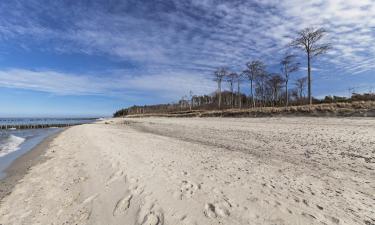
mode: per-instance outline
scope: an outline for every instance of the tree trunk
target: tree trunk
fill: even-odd
[[[307,54],[308,56],[308,92],[309,104],[312,105],[312,98],[311,83],[311,63],[310,54],[309,50]]]
[[[218,106],[220,110],[221,106],[221,81],[218,81],[218,90],[219,94],[218,92],[219,95]]]
[[[238,82],[237,92],[238,94],[238,105],[241,110],[241,103],[242,105],[241,99],[242,101],[240,91],[240,82]]]
[[[235,107],[234,106],[234,86],[233,88],[234,85],[232,81],[231,83],[231,108]]]
[[[285,98],[286,98],[285,102],[285,106],[288,107],[289,102],[288,89],[288,79],[286,79],[286,93]]]
[[[255,104],[253,92],[253,81],[251,78],[250,83],[251,95],[251,99],[252,107],[255,108]]]

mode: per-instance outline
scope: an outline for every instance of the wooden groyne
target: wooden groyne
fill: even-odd
[[[11,129],[34,129],[47,128],[58,127],[58,128],[74,126],[77,125],[81,125],[79,124],[17,124],[19,125],[16,124],[12,125],[0,125],[0,130]]]

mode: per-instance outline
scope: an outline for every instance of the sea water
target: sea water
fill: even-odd
[[[19,130],[15,129],[0,130],[0,179],[4,178],[6,175],[4,171],[13,161],[33,148],[40,143],[46,138],[60,131],[63,128],[42,128],[40,129],[23,129]],[[0,118],[0,125],[28,125],[51,124],[79,124],[90,123],[95,121],[95,119],[69,118]]]

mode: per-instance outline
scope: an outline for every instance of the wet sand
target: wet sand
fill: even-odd
[[[18,158],[13,162],[11,164],[4,172],[6,173],[6,177],[0,180],[0,206],[2,200],[5,196],[10,194],[15,185],[25,176],[30,168],[38,164],[43,162],[48,159],[44,155],[49,146],[52,141],[60,132],[52,135],[44,140],[31,150],[27,152]]]

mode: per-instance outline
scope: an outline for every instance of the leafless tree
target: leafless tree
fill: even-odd
[[[304,94],[303,94],[306,87],[307,79],[307,77],[303,77],[301,78],[300,78],[295,81],[295,85],[299,96],[299,99],[302,100],[304,98]]]
[[[255,84],[255,93],[257,97],[257,99],[259,99],[260,106],[262,107],[266,105],[267,103],[267,94],[268,90],[269,90],[267,86],[267,82],[269,78],[269,74],[264,70],[262,70],[256,75]],[[254,104],[255,106],[255,102],[254,100]]]
[[[192,110],[193,102],[193,93],[190,89],[189,93],[190,99],[189,107],[190,105],[190,112]]]
[[[216,81],[218,86],[218,91],[217,89],[219,99],[218,100],[218,104],[219,110],[221,107],[221,93],[222,87],[221,87],[223,79],[225,78],[228,73],[226,68],[222,67],[220,68],[214,72],[214,81]]]
[[[293,99],[297,101],[300,99],[299,92],[299,90],[295,87],[290,90],[290,95],[292,98]]]
[[[353,94],[353,93],[357,92],[354,90],[357,88],[353,87],[349,87],[348,89],[349,93],[349,99]]]
[[[312,102],[311,78],[311,62],[313,58],[325,53],[330,49],[330,44],[326,43],[320,43],[322,39],[325,35],[326,34],[326,30],[322,28],[317,29],[313,28],[306,28],[299,32],[298,33],[298,37],[294,40],[291,42],[291,46],[299,48],[305,51],[306,55],[307,55],[308,79],[308,93],[309,103],[311,106]]]
[[[275,106],[279,100],[280,99],[279,96],[281,89],[285,81],[283,77],[279,74],[270,74],[270,76],[267,82],[268,85],[270,89],[271,98],[271,102],[272,106]]]
[[[185,108],[189,105],[189,101],[186,99],[188,99],[186,95],[184,95],[181,99],[180,101],[179,99],[179,103],[181,110]]]
[[[232,73],[228,73],[226,77],[226,81],[228,82],[230,88],[231,96],[231,107],[235,106],[234,105],[234,84],[236,81],[238,74],[234,72],[230,72]]]
[[[244,71],[238,74],[237,75],[236,79],[237,83],[237,90],[238,104],[237,104],[240,109],[242,106],[242,97],[240,89],[241,84],[243,81],[246,74],[246,71]]]
[[[296,72],[299,68],[299,63],[295,61],[296,56],[292,54],[288,54],[288,52],[282,59],[280,63],[282,67],[282,69],[281,69],[284,76],[285,84],[285,106],[287,107],[289,103],[288,88],[288,84],[290,76],[293,72]]]
[[[246,70],[247,78],[249,79],[250,83],[250,93],[252,101],[252,107],[255,107],[254,93],[253,90],[253,84],[257,77],[262,75],[263,73],[264,75],[265,67],[264,63],[258,60],[254,60],[256,61],[252,61],[246,64],[247,69]]]

